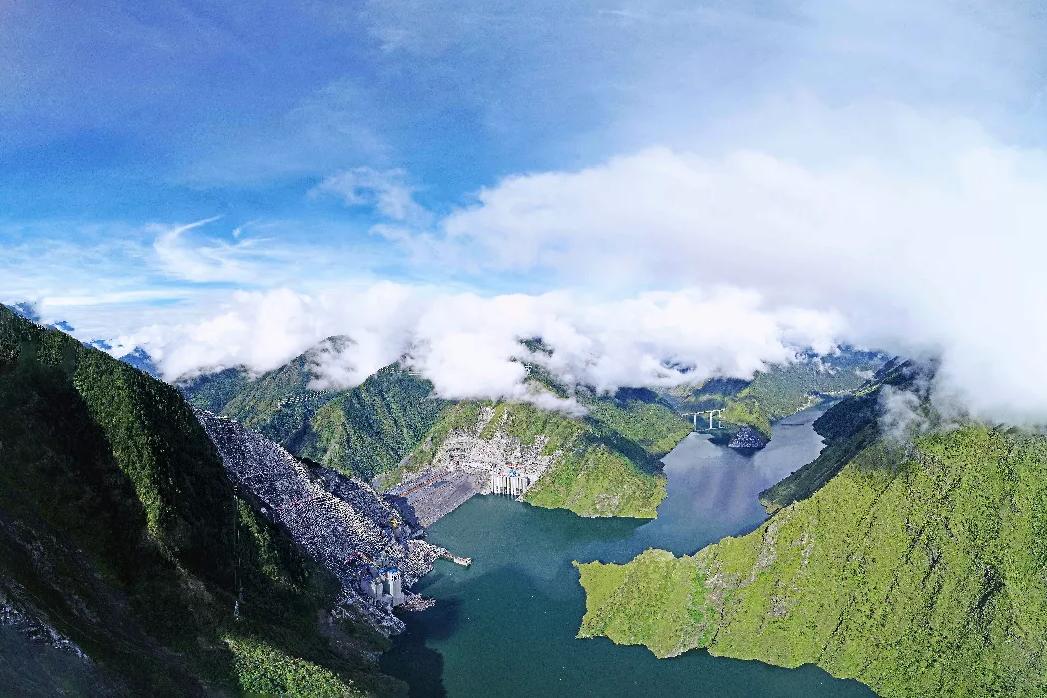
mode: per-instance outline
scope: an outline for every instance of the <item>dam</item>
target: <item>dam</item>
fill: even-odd
[[[664,459],[668,493],[655,520],[581,518],[567,511],[540,509],[504,496],[474,496],[431,526],[427,535],[433,543],[475,558],[468,570],[438,559],[434,571],[417,582],[419,592],[437,601],[436,606],[412,616],[405,633],[394,640],[394,648],[382,658],[382,670],[409,683],[412,697],[485,695],[510,696],[573,696],[701,695],[728,698],[872,698],[872,692],[857,682],[835,679],[816,667],[784,669],[760,663],[713,657],[701,650],[660,661],[644,647],[617,646],[604,638],[580,640],[575,637],[585,610],[585,598],[571,561],[626,562],[650,546],[685,555],[721,538],[750,531],[767,517],[756,499],[760,491],[818,455],[823,442],[810,425],[823,410],[816,407],[789,418],[789,425],[776,424],[771,444],[753,455],[711,444],[707,435],[692,434]],[[505,671],[507,656],[520,666],[543,667],[543,671]]]

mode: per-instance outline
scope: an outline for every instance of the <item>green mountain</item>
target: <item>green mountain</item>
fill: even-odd
[[[541,409],[527,403],[465,401],[454,403],[434,398],[432,386],[397,363],[383,368],[356,387],[338,392],[312,390],[317,353],[327,350],[322,344],[275,370],[252,379],[243,369],[231,369],[181,382],[180,388],[191,403],[234,419],[280,443],[296,455],[358,477],[377,478],[387,488],[404,476],[428,467],[444,445],[447,437],[475,427],[482,408],[495,409],[496,417],[477,438],[489,439],[503,432],[528,447],[539,437],[547,440],[544,449],[555,456],[553,466],[526,498],[536,505],[569,509],[585,516],[634,516],[651,518],[664,496],[664,481],[658,460],[690,432],[689,426],[660,396],[648,390],[622,390],[615,397],[599,396],[581,387],[576,396],[587,415],[579,416]],[[566,398],[569,392],[538,366],[528,365],[536,389]],[[535,341],[530,342],[531,351],[549,351]],[[347,342],[346,338],[332,338],[326,342]]]
[[[392,485],[405,476],[431,466],[450,445],[460,449],[463,438],[472,442],[471,448],[482,449],[503,439],[525,451],[538,447],[538,458],[547,458],[551,464],[523,499],[537,506],[568,509],[582,516],[617,516],[652,518],[665,495],[665,480],[659,460],[691,431],[689,423],[681,418],[651,390],[621,390],[614,396],[602,396],[580,388],[574,396],[586,413],[582,416],[547,410],[522,402],[460,402],[449,408],[404,465],[384,478],[385,485]],[[547,376],[537,373],[535,383],[563,397],[567,392]]]
[[[339,588],[336,581],[298,553],[286,537],[260,517],[234,493],[217,454],[187,404],[174,389],[62,333],[33,324],[0,307],[0,616],[88,664],[97,674],[96,692],[123,695],[175,695],[230,694],[343,695],[396,691],[397,685],[377,674],[373,657],[384,641],[357,623],[333,620],[326,612]],[[20,670],[17,658],[5,657],[0,672]]]
[[[220,413],[224,407],[251,383],[252,377],[249,371],[242,367],[234,367],[211,373],[204,373],[193,377],[179,380],[176,384],[188,402],[194,406],[215,413]]]
[[[301,456],[367,479],[395,468],[412,450],[438,421],[449,403],[434,397],[431,383],[410,373],[397,363],[381,369],[358,386],[338,395],[326,403],[313,414],[305,431],[291,443],[291,449]]]
[[[220,414],[235,419],[248,428],[258,431],[274,441],[286,446],[302,436],[312,415],[334,395],[333,391],[313,389],[317,377],[315,368],[327,352],[342,351],[351,341],[344,337],[331,337],[280,367],[244,383],[221,408]],[[236,378],[232,376],[230,382],[235,385]],[[190,401],[196,403],[191,395]]]
[[[825,440],[826,446],[815,460],[799,469],[760,494],[761,505],[770,513],[799,500],[809,497],[826,483],[860,452],[881,438],[881,394],[885,387],[910,391],[918,390],[918,383],[927,383],[929,369],[893,359],[879,369],[874,376],[850,396],[833,406],[814,422],[814,428]]]
[[[845,464],[808,498],[788,504],[751,534],[724,540],[680,559],[665,551],[649,550],[625,565],[593,563],[578,565],[587,600],[579,637],[606,636],[620,644],[644,644],[660,657],[674,656],[693,648],[707,648],[709,653],[791,667],[813,662],[835,676],[859,679],[884,696],[1027,696],[1047,694],[1047,436],[975,424],[955,428],[941,426],[907,444],[879,436],[845,457]],[[869,406],[858,399],[836,414],[833,428],[841,427],[848,416],[857,424],[867,421],[860,413]]]
[[[431,383],[412,374],[398,363],[385,367],[366,379],[361,385],[345,390],[314,390],[315,367],[322,353],[341,350],[350,340],[343,337],[332,337],[277,369],[253,378],[245,369],[234,368],[180,382],[179,386],[188,401],[198,407],[233,418],[282,445],[297,456],[317,462],[348,475],[369,479],[396,466],[419,442],[440,417],[448,403],[433,397]]]
[[[724,428],[714,430],[715,442],[741,445],[738,435],[744,428],[745,446],[762,446],[771,437],[771,423],[819,403],[826,397],[839,397],[859,388],[887,361],[887,357],[879,353],[841,347],[837,352],[825,355],[807,353],[800,355],[793,362],[771,366],[767,371],[757,372],[751,380],[715,378],[698,385],[684,385],[666,391],[665,396],[675,408],[682,412],[722,409],[724,413],[716,420],[724,422]]]
[[[507,437],[527,449],[542,437],[541,452],[552,459],[552,465],[525,498],[535,505],[568,509],[581,515],[653,517],[666,491],[658,460],[688,434],[687,423],[677,413],[701,408],[722,407],[731,426],[717,436],[736,445],[764,445],[772,422],[827,397],[855,389],[885,360],[879,354],[846,349],[825,358],[806,354],[793,363],[774,367],[748,381],[722,378],[660,394],[647,390],[623,390],[611,397],[597,395],[583,387],[568,390],[535,364],[528,364],[534,388],[564,398],[572,395],[587,414],[575,415],[540,409],[528,403],[466,401],[455,404],[433,398],[431,384],[393,363],[354,388],[335,392],[313,390],[316,366],[325,352],[342,348],[350,339],[334,336],[278,369],[254,378],[237,368],[183,382],[181,388],[191,403],[235,419],[283,445],[294,454],[349,474],[379,481],[385,487],[395,486],[406,476],[429,467],[446,446],[448,437],[468,436],[483,441]],[[524,342],[533,353],[551,353],[538,339]],[[495,411],[480,429],[477,425],[484,407]],[[740,426],[752,433],[745,442],[739,432]]]

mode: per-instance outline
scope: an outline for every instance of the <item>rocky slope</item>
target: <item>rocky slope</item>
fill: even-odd
[[[283,530],[306,554],[339,580],[342,590],[339,604],[370,620],[378,630],[393,633],[403,631],[403,622],[388,609],[378,606],[362,596],[359,588],[360,574],[368,565],[397,567],[403,574],[404,587],[408,588],[430,571],[441,550],[417,538],[423,531],[389,501],[381,496],[369,485],[323,468],[309,469],[276,443],[231,420],[206,412],[197,412],[200,422],[217,448],[236,491],[248,500],[269,522]]]
[[[665,481],[658,460],[690,432],[689,424],[678,416],[651,391],[626,390],[613,397],[601,396],[580,389],[575,396],[587,412],[578,416],[540,409],[528,403],[503,402],[499,403],[462,402],[451,407],[401,468],[387,475],[382,482],[388,487],[409,479],[425,478],[427,472],[443,472],[450,463],[477,470],[476,492],[486,486],[484,463],[490,466],[512,464],[541,476],[523,498],[536,506],[567,509],[583,516],[618,516],[653,518],[665,492]]]
[[[73,658],[86,658],[98,683],[92,690],[131,695],[191,695],[248,691],[301,695],[334,695],[395,691],[399,685],[378,675],[373,657],[384,641],[364,624],[328,614],[340,586],[323,569],[298,552],[286,535],[255,512],[235,490],[203,428],[176,390],[58,331],[41,327],[0,308],[0,623]]]
[[[833,477],[806,499],[785,506],[757,530],[739,538],[730,537],[682,559],[653,549],[624,565],[593,563],[578,565],[588,600],[579,636],[605,635],[617,643],[646,645],[659,657],[673,656],[693,648],[708,648],[710,653],[792,667],[814,662],[835,676],[857,678],[884,696],[1030,696],[1047,694],[1047,436],[972,424],[921,435],[907,446],[881,437],[859,449]]]

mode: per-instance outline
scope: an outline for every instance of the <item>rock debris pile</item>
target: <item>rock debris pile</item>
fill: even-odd
[[[403,629],[403,622],[394,616],[387,604],[378,603],[362,591],[361,580],[378,568],[396,568],[402,576],[403,586],[406,590],[431,569],[436,558],[447,552],[420,539],[423,531],[368,484],[342,476],[323,467],[311,470],[276,443],[234,421],[203,411],[197,411],[198,418],[221,455],[225,467],[239,494],[252,502],[264,517],[287,532],[297,545],[342,582],[342,601],[386,632],[397,632]]]
[[[443,441],[428,467],[404,480],[388,492],[406,500],[414,510],[423,525],[430,525],[476,494],[491,492],[491,475],[510,467],[528,477],[531,483],[537,481],[562,454],[558,451],[548,455],[542,454],[548,442],[547,436],[538,435],[530,445],[522,443],[520,439],[508,433],[505,422],[510,416],[508,412],[502,412],[501,422],[489,439],[481,436],[495,414],[494,408],[488,406],[481,410],[476,424],[471,428],[454,431]]]

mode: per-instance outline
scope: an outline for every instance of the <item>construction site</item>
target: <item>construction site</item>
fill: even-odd
[[[543,454],[548,439],[540,434],[528,446],[499,427],[490,438],[482,438],[481,433],[494,417],[494,410],[488,407],[481,410],[477,423],[472,429],[465,429],[452,433],[442,444],[429,466],[407,476],[387,493],[404,499],[417,516],[421,526],[429,526],[477,494],[498,494],[519,498],[532,487],[560,454]]]

